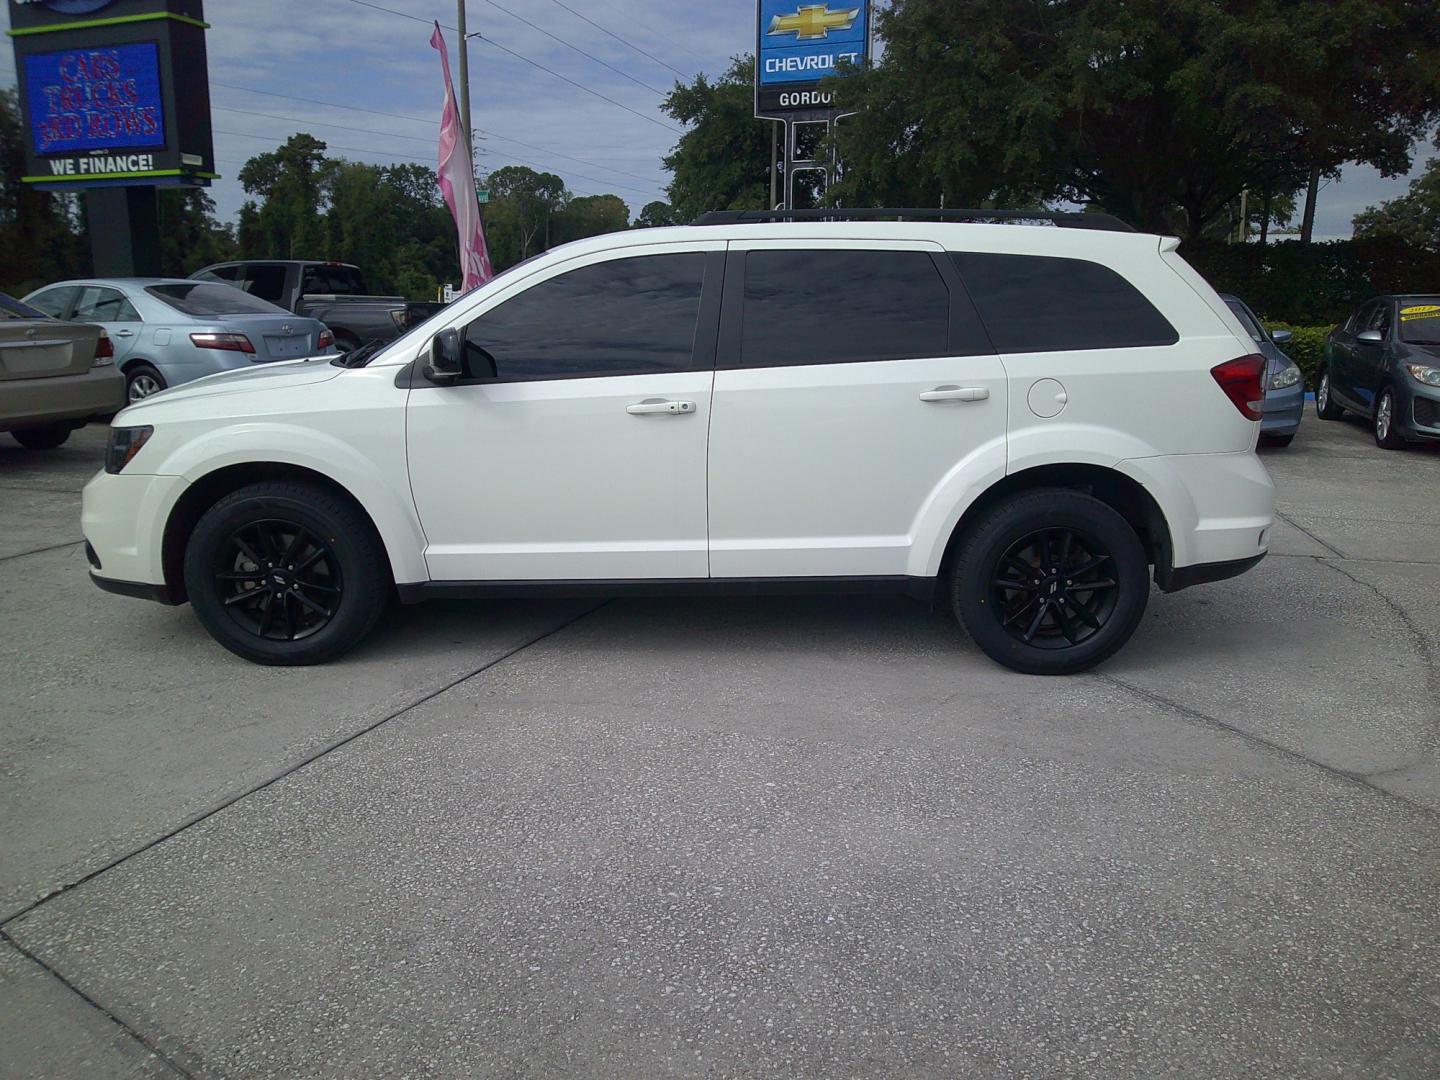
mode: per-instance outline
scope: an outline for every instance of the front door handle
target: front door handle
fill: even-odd
[[[984,387],[961,387],[950,385],[945,385],[923,392],[919,396],[921,401],[928,402],[943,402],[952,401],[973,402],[987,400],[990,395],[989,389]]]
[[[626,409],[627,413],[634,415],[659,414],[680,415],[691,414],[696,411],[696,402],[681,400],[648,399],[641,402],[628,405]]]

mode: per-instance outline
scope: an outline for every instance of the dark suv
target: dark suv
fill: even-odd
[[[1327,340],[1316,392],[1317,415],[1322,419],[1337,420],[1349,409],[1374,420],[1376,444],[1387,449],[1398,449],[1415,440],[1440,439],[1440,295],[1389,296],[1374,298],[1360,307],[1345,323],[1332,331]]]

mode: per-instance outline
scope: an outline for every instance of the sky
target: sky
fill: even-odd
[[[635,214],[649,201],[663,198],[668,176],[660,163],[678,138],[679,127],[657,110],[662,97],[678,79],[723,72],[732,56],[753,48],[754,0],[709,0],[705,3],[666,3],[661,0],[467,0],[469,47],[472,108],[480,170],[520,163],[559,174],[574,194],[617,193]],[[207,0],[205,6],[217,168],[222,177],[211,189],[221,218],[231,220],[247,197],[235,177],[247,157],[276,147],[295,131],[306,131],[327,142],[331,155],[380,164],[407,161],[435,165],[442,88],[438,56],[428,43],[433,19],[444,25],[455,64],[457,0]],[[1348,238],[1354,213],[1405,192],[1408,178],[1384,178],[1369,166],[1349,165],[1319,193],[1316,238]],[[0,86],[15,83],[14,55],[0,48]],[[1412,178],[1438,150],[1428,142],[1418,147]],[[8,3],[0,7],[0,26],[8,28]]]

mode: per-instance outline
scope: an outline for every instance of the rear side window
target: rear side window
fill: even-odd
[[[285,310],[227,285],[196,281],[147,287],[145,291],[176,310],[188,315],[199,317],[258,314],[275,315],[289,314]]]
[[[915,251],[819,250],[750,251],[745,254],[744,297],[740,363],[745,366],[790,366],[948,356],[950,292],[929,254]]]
[[[269,302],[277,304],[282,300],[285,290],[286,269],[285,265],[260,264],[247,267],[244,281],[240,286],[244,291]]]
[[[1180,336],[1159,311],[1125,279],[1107,267],[1089,260],[1027,255],[957,252],[951,255],[999,353],[1064,351],[1172,345]]]
[[[359,271],[356,267],[316,265],[304,267],[301,288],[301,294],[344,295],[367,295],[367,289]]]

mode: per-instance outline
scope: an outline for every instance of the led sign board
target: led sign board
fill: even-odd
[[[757,0],[756,111],[757,116],[779,116],[798,111],[826,110],[833,104],[830,93],[819,90],[820,80],[838,74],[843,63],[863,66],[869,58],[870,0],[812,3],[801,0]]]
[[[85,151],[163,147],[166,142],[157,45],[149,42],[94,49],[79,49],[25,56],[23,76],[34,154],[49,155]]]

